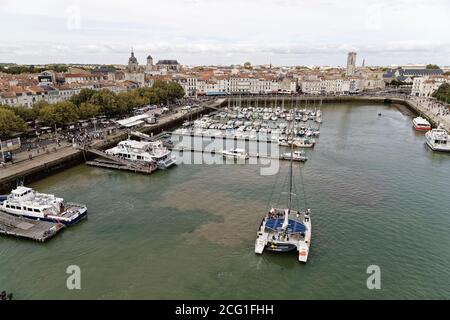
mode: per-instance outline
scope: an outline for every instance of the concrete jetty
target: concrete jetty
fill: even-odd
[[[8,235],[18,237],[25,238],[41,242],[43,242],[49,239],[55,235],[64,228],[64,225],[50,222],[34,220],[21,217],[14,216],[0,210],[0,234]]]

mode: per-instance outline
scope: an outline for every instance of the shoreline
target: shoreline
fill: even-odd
[[[314,102],[315,107],[317,102],[324,103],[366,103],[399,104],[403,105],[417,114],[426,118],[436,127],[440,122],[444,129],[450,132],[450,123],[433,114],[428,110],[411,99],[395,97],[386,97],[382,96],[378,97],[367,96],[353,97],[342,97],[338,96],[332,97],[274,96],[249,96],[247,97],[230,97],[223,99],[217,99],[212,102],[208,102],[197,110],[179,115],[173,114],[161,119],[160,123],[154,124],[137,130],[147,134],[151,133],[157,134],[172,128],[180,124],[185,120],[211,110],[216,110],[220,107],[230,103],[245,102],[249,104],[253,103],[258,104],[262,98],[265,103],[282,101],[283,107],[286,100],[288,103],[296,101]],[[0,193],[10,192],[19,182],[26,183],[34,182],[82,163],[86,160],[86,154],[82,151],[74,148],[70,145],[58,149],[35,157],[31,160],[26,159],[0,170]],[[121,130],[120,132],[111,135],[102,140],[95,141],[92,145],[92,147],[102,150],[114,145],[127,137],[127,130]]]

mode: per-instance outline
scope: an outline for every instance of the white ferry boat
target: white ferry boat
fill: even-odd
[[[427,145],[434,151],[450,152],[450,137],[445,130],[441,129],[433,129],[430,131],[428,131],[425,135]]]
[[[58,198],[51,194],[39,193],[30,188],[20,186],[15,189],[2,201],[0,201],[0,210],[16,216],[20,216],[37,220],[47,221],[61,223],[65,225],[72,225],[76,223],[87,216],[87,208],[85,205],[72,203],[66,203],[63,198]]]
[[[244,149],[231,149],[229,150],[225,150],[221,151],[223,158],[228,159],[244,160],[249,158],[249,156]]]
[[[432,128],[430,123],[425,119],[421,117],[417,117],[413,119],[413,125],[416,130],[421,131],[428,131]]]
[[[137,162],[152,163],[156,163],[159,169],[166,169],[176,164],[176,158],[172,155],[171,151],[164,147],[162,141],[149,142],[143,141],[128,140],[120,141],[116,147],[106,150],[105,153],[127,160]]]

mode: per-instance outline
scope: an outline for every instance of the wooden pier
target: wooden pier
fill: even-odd
[[[64,225],[51,222],[41,221],[35,220],[19,217],[14,216],[0,210],[0,234],[9,235],[17,237],[25,238],[41,242],[43,242],[49,239],[55,235],[64,228]]]

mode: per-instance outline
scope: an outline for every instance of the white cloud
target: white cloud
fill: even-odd
[[[74,0],[67,2],[52,0],[42,0],[38,2],[19,0],[0,0],[0,29],[9,31],[2,34],[0,41],[0,61],[14,61],[23,63],[60,62],[125,63],[131,46],[141,58],[150,52],[156,58],[174,58],[188,64],[243,62],[238,59],[252,60],[256,63],[271,61],[280,64],[292,64],[296,63],[343,64],[345,52],[355,50],[379,64],[400,63],[404,61],[391,61],[392,57],[409,62],[413,59],[449,65],[450,25],[448,17],[450,4],[447,0],[378,0],[320,1],[298,0],[194,0],[114,1]]]

